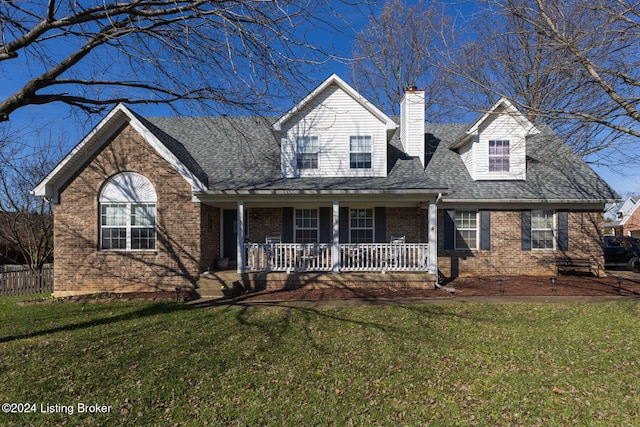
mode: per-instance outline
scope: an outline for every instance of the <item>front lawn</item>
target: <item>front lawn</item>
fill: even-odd
[[[0,403],[16,403],[10,410],[35,413],[0,413],[0,425],[283,425],[606,425],[629,426],[640,425],[640,380],[639,305],[636,301],[589,304],[464,304],[320,308],[244,307],[197,309],[171,303],[118,302],[109,304],[16,306],[17,298],[0,298]]]

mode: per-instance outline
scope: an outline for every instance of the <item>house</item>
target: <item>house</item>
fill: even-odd
[[[638,197],[629,197],[627,200],[619,202],[611,206],[605,213],[605,231],[609,234],[616,236],[621,236],[640,237],[640,209],[637,209],[640,205]]]
[[[471,124],[429,124],[424,119],[424,92],[410,87],[401,101],[401,117],[389,117],[333,74],[281,117],[142,117],[123,105],[116,106],[33,191],[55,202],[55,293],[60,296],[101,291],[131,291],[196,287],[201,273],[210,270],[217,259],[229,260],[239,277],[292,277],[302,272],[349,281],[408,281],[434,284],[438,276],[505,274],[555,274],[554,258],[560,254],[590,258],[596,266],[602,264],[601,235],[604,205],[618,196],[546,126],[534,126],[505,98]]]

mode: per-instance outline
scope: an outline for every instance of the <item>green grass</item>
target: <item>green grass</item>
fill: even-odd
[[[565,425],[640,426],[640,324],[638,302],[586,304],[479,304],[388,306],[319,309],[251,307],[195,309],[180,305],[132,302],[84,305],[16,306],[17,298],[0,298],[0,402],[36,403],[37,414],[0,414],[0,425],[284,425]],[[78,403],[111,405],[110,414],[42,414],[40,405],[71,405],[76,412]]]

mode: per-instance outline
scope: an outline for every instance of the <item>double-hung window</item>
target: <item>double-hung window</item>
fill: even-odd
[[[100,250],[109,250],[126,251],[135,250],[156,250],[156,193],[151,183],[144,177],[136,173],[126,172],[112,177],[103,188],[100,194]]]
[[[374,226],[373,213],[373,209],[350,209],[350,243],[373,243],[373,232]]]
[[[317,136],[301,136],[296,138],[296,165],[297,169],[318,169],[318,160],[319,144]]]
[[[555,220],[554,211],[550,210],[533,210],[531,213],[531,245],[532,249],[555,249]]]
[[[372,140],[371,136],[350,136],[350,169],[371,169],[372,165]]]
[[[455,210],[455,249],[477,249],[478,245],[478,211],[474,210]]]
[[[318,243],[318,209],[296,209],[295,214],[295,243]]]
[[[510,168],[510,144],[509,140],[489,140],[489,172],[509,172]]]

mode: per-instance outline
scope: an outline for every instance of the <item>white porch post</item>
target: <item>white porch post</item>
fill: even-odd
[[[332,251],[331,250],[332,258],[332,272],[336,274],[340,272],[341,265],[340,264],[340,246],[339,239],[340,235],[339,224],[339,213],[340,215],[339,202],[337,201],[333,201],[333,228]]]
[[[437,223],[437,206],[435,201],[430,201],[428,209],[428,272],[431,274],[438,274],[437,263],[437,246],[438,242]]]
[[[244,273],[245,262],[244,243],[245,238],[244,235],[244,201],[238,201],[237,204],[237,273],[240,274]]]

